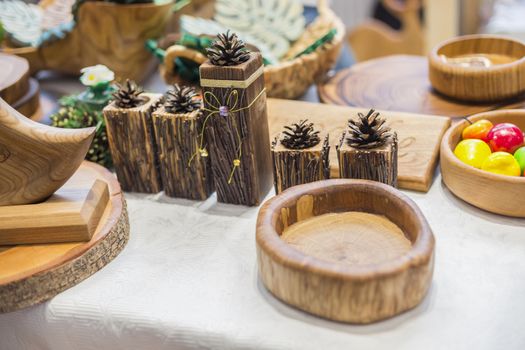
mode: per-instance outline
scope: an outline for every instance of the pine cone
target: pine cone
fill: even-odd
[[[371,109],[366,116],[361,113],[358,113],[358,120],[349,120],[348,124],[349,130],[349,134],[346,139],[347,144],[355,148],[365,148],[369,149],[378,147],[384,144],[388,138],[392,137],[392,133],[390,133],[390,128],[385,125],[385,120],[379,116],[381,115],[373,109]]]
[[[230,33],[229,29],[226,33],[218,34],[216,40],[211,45],[211,47],[206,49],[207,55],[212,64],[219,66],[234,66],[246,61],[250,58],[249,52],[245,49],[245,45],[243,41],[239,39],[235,33]]]
[[[117,106],[121,108],[133,108],[138,106],[144,103],[145,101],[140,95],[144,92],[134,81],[127,79],[124,85],[117,84],[118,89],[113,95]]]
[[[314,131],[313,123],[307,123],[307,119],[299,121],[301,122],[295,123],[290,126],[285,126],[286,131],[283,131],[284,136],[281,142],[286,148],[293,149],[304,149],[312,147],[316,145],[320,142],[319,131]]]
[[[174,84],[172,89],[167,92],[166,94],[164,106],[167,112],[172,113],[188,113],[193,111],[199,109],[201,105],[201,101],[194,98],[198,95],[193,88],[188,86],[179,86],[178,84]]]

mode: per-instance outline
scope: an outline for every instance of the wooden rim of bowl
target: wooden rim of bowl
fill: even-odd
[[[473,122],[483,119],[491,120],[491,118],[498,117],[503,114],[521,116],[525,119],[525,110],[519,109],[510,109],[506,110],[501,110],[478,113],[465,118],[460,122],[450,127],[445,134],[442,140],[440,152],[455,166],[466,172],[470,171],[476,174],[482,175],[495,181],[506,181],[512,183],[521,184],[525,183],[525,177],[521,176],[510,176],[497,174],[485,171],[466,164],[461,161],[454,155],[453,150],[457,144],[452,144],[451,138],[453,134],[460,133],[462,130]]]
[[[439,56],[438,52],[445,47],[460,42],[465,41],[485,39],[498,40],[512,42],[523,47],[525,52],[525,43],[517,39],[501,35],[479,34],[467,35],[449,39],[435,46],[431,51],[429,57],[433,64],[440,67],[446,67],[450,69],[458,69],[458,71],[463,71],[468,70],[469,74],[486,73],[487,71],[496,72],[506,70],[510,67],[518,64],[525,63],[525,55],[522,57],[508,63],[499,64],[488,67],[479,67],[475,66],[471,67],[464,67],[453,65],[443,61]]]
[[[315,182],[292,187],[264,203],[260,210],[257,222],[256,242],[265,252],[282,265],[295,269],[304,269],[306,265],[311,272],[340,279],[366,281],[403,272],[412,267],[424,265],[428,263],[432,257],[435,241],[430,227],[421,211],[412,200],[393,187],[377,182],[365,180],[334,179]],[[328,192],[357,189],[367,188],[372,196],[384,196],[391,200],[393,206],[392,210],[402,210],[410,212],[413,223],[417,229],[415,241],[408,237],[412,246],[408,252],[399,258],[376,264],[357,266],[350,266],[326,261],[307,255],[292,247],[282,240],[275,228],[280,217],[280,209],[292,206],[304,195],[320,195]],[[398,226],[400,225],[384,213],[371,213],[373,214],[384,215]],[[356,208],[346,211],[361,211]]]

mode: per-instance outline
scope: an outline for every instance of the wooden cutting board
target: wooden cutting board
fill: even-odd
[[[400,112],[391,112],[381,111],[382,115],[387,119],[390,127],[398,133],[399,143],[399,155],[398,182],[400,188],[426,192],[430,188],[438,158],[440,142],[445,132],[450,125],[450,119],[446,117]],[[316,128],[329,133],[330,143],[330,158],[331,178],[339,177],[338,163],[335,146],[339,141],[349,119],[355,117],[359,111],[365,113],[369,109],[302,102],[298,101],[275,99],[269,98],[268,107],[270,134],[272,140],[280,133],[285,125],[307,118],[315,124]]]
[[[107,183],[109,190],[109,199],[98,225],[90,241],[81,243],[36,244],[10,247],[6,246],[0,247],[0,313],[13,311],[46,301],[57,294],[77,284],[102,268],[118,255],[127,242],[129,234],[129,223],[124,199],[118,182],[114,175],[104,168],[91,162],[84,162],[75,175],[71,178],[71,182],[79,185],[99,180]]]
[[[9,104],[13,104],[26,95],[29,89],[29,65],[27,60],[18,56],[0,53],[0,97],[4,99]]]
[[[396,55],[366,61],[339,72],[325,83],[318,86],[320,100],[327,103],[360,107],[372,107],[378,109],[455,117],[461,117],[477,113],[500,108],[523,108],[525,98],[494,104],[490,103],[485,104],[475,103],[471,104],[452,100],[434,92],[428,78],[428,65],[427,58],[422,56]]]

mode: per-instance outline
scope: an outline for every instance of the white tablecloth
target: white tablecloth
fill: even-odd
[[[113,262],[92,277],[41,305],[13,313],[0,315],[0,349],[80,349],[113,350],[124,349],[381,349],[525,349],[525,220],[512,219],[485,213],[458,200],[445,188],[438,176],[428,194],[406,192],[421,208],[433,229],[437,241],[435,273],[429,294],[417,308],[392,319],[367,326],[351,326],[320,319],[287,306],[270,295],[261,284],[257,272],[254,237],[257,209],[216,203],[215,196],[202,203],[163,197],[127,194],[131,224],[131,237],[127,247]]]

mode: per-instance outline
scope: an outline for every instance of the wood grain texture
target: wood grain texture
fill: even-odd
[[[39,108],[40,110],[40,89],[38,81],[33,78],[29,78],[29,89],[20,99],[15,102],[11,104],[12,107],[25,116],[33,120],[38,120],[40,117]]]
[[[259,273],[263,283],[275,296],[285,302],[310,313],[333,320],[354,323],[369,323],[391,317],[416,306],[426,294],[432,279],[434,252],[434,238],[430,228],[419,208],[408,198],[392,187],[374,181],[337,179],[320,181],[291,188],[266,202],[260,210],[257,221],[256,238]],[[308,255],[283,240],[281,236],[289,228],[306,220],[318,221],[321,215],[356,211],[383,216],[397,226],[412,245],[399,256],[379,262],[367,264],[348,263],[348,258],[341,261]],[[321,235],[327,240],[322,242],[349,251],[348,245],[343,240],[334,244],[332,235]],[[302,231],[307,233],[313,231],[309,228]],[[401,252],[397,245],[394,251]]]
[[[203,97],[209,92],[216,96],[220,105],[234,109],[233,98],[229,99],[231,93],[236,90],[239,98],[235,109],[244,108],[225,117],[216,113],[209,118],[206,124],[206,135],[208,142],[208,150],[211,160],[218,201],[233,204],[239,204],[254,206],[259,204],[272,186],[272,167],[268,126],[266,95],[263,91],[264,87],[264,76],[260,75],[251,85],[244,89],[232,88],[203,87]],[[208,61],[200,66],[200,79],[245,81],[258,69],[262,66],[262,56],[258,53],[252,53],[249,60],[236,66],[214,66]],[[240,164],[234,171],[231,183],[228,182],[239,147],[241,151]],[[205,97],[203,108],[216,111],[219,106],[212,105]],[[211,112],[204,111],[204,119]]]
[[[498,214],[525,218],[525,177],[514,177],[495,174],[475,168],[463,163],[454,155],[453,150],[461,139],[461,133],[466,126],[471,124],[465,120],[452,126],[444,136],[441,145],[440,165],[443,181],[450,191],[463,200],[481,209]],[[523,130],[525,129],[525,110],[499,110],[475,115],[468,118],[472,122],[482,119],[487,119],[495,124],[506,122],[515,124]]]
[[[295,150],[286,148],[281,142],[282,135],[278,136],[272,143],[272,149],[273,171],[275,192],[278,194],[289,187],[330,178],[329,151],[330,153],[329,136],[325,133],[320,135],[322,142],[315,146],[305,149]]]
[[[165,108],[161,107],[152,114],[156,142],[158,150],[159,166],[164,191],[167,196],[199,200],[206,200],[214,191],[214,185],[210,157],[203,157],[199,152],[200,134],[202,130],[202,116],[200,110],[183,114],[175,114],[166,112]]]
[[[355,148],[347,144],[346,139],[349,135],[347,130],[341,138],[340,143],[337,148],[337,154],[339,165],[339,177],[342,178],[371,180],[380,182],[397,188],[398,166],[398,142],[397,135],[391,138],[383,145],[374,149],[361,149]]]
[[[37,48],[2,48],[5,52],[15,54],[25,58],[29,61],[32,73],[46,69],[72,74],[78,74],[83,67],[99,64],[104,64],[114,71],[118,80],[130,79],[140,81],[149,76],[156,66],[156,60],[146,49],[144,44],[147,39],[160,37],[171,15],[172,0],[161,4],[120,4],[98,1],[86,1],[80,6],[78,14],[78,21],[74,29],[65,38]]]
[[[35,204],[8,206],[0,207],[0,245],[9,245],[89,241],[94,233],[96,228],[109,200],[108,186],[106,182],[96,179],[88,184],[76,184],[68,181],[49,198],[43,202]]]
[[[438,158],[441,139],[450,124],[449,118],[400,112],[393,112],[379,111],[387,120],[387,125],[391,127],[393,131],[397,132],[399,141],[398,160],[398,186],[402,188],[426,192],[430,188]],[[314,123],[319,130],[329,133],[331,150],[330,156],[331,178],[339,177],[338,159],[335,150],[347,125],[348,119],[355,117],[358,112],[366,113],[370,108],[357,108],[274,99],[268,99],[268,119],[270,127],[270,137],[275,138],[282,130],[284,126],[305,118]]]
[[[383,0],[382,3],[401,23],[401,27],[398,31],[393,29],[383,22],[373,19],[367,21],[354,27],[349,34],[348,40],[355,58],[359,62],[380,57],[397,54],[406,54],[421,55],[424,51],[424,35],[420,17],[421,0],[411,0],[407,1],[403,4],[394,0]]]
[[[162,184],[159,169],[152,115],[162,95],[158,94],[141,94],[148,100],[144,104],[134,108],[118,108],[114,101],[103,109],[107,131],[109,144],[117,176],[124,191],[150,193],[156,193],[162,191]]]
[[[318,86],[319,95],[322,102],[335,104],[378,109],[455,117],[460,117],[499,108],[506,106],[516,106],[512,108],[521,108],[524,104],[524,98],[499,104],[489,103],[464,103],[447,98],[433,90],[428,79],[428,63],[426,58],[419,56],[396,55],[360,63],[339,72],[324,84]]]
[[[8,104],[12,104],[21,99],[29,90],[29,65],[26,59],[17,56],[0,53],[0,98],[4,99]]]
[[[33,121],[20,114],[0,98],[0,206],[35,203],[46,199],[65,183],[75,172],[83,161],[94,136],[95,128],[77,129],[63,129],[47,126]]]
[[[525,44],[515,39],[493,35],[470,35],[451,39],[435,47],[429,55],[429,78],[432,85],[436,90],[445,95],[459,100],[484,102],[499,101],[519,96],[525,92]],[[507,59],[508,63],[499,64],[493,59],[493,65],[487,67],[464,67],[445,61],[441,56],[451,59],[466,55],[480,55],[497,55]]]
[[[124,198],[116,178],[105,168],[90,162],[84,162],[71,180],[79,183],[88,182],[98,179],[107,183],[109,187],[110,199],[99,224],[91,240],[86,243],[66,243],[17,246],[0,249],[0,312],[10,312],[46,301],[61,292],[77,284],[102,268],[118,255],[125,245],[129,236],[129,223]]]

